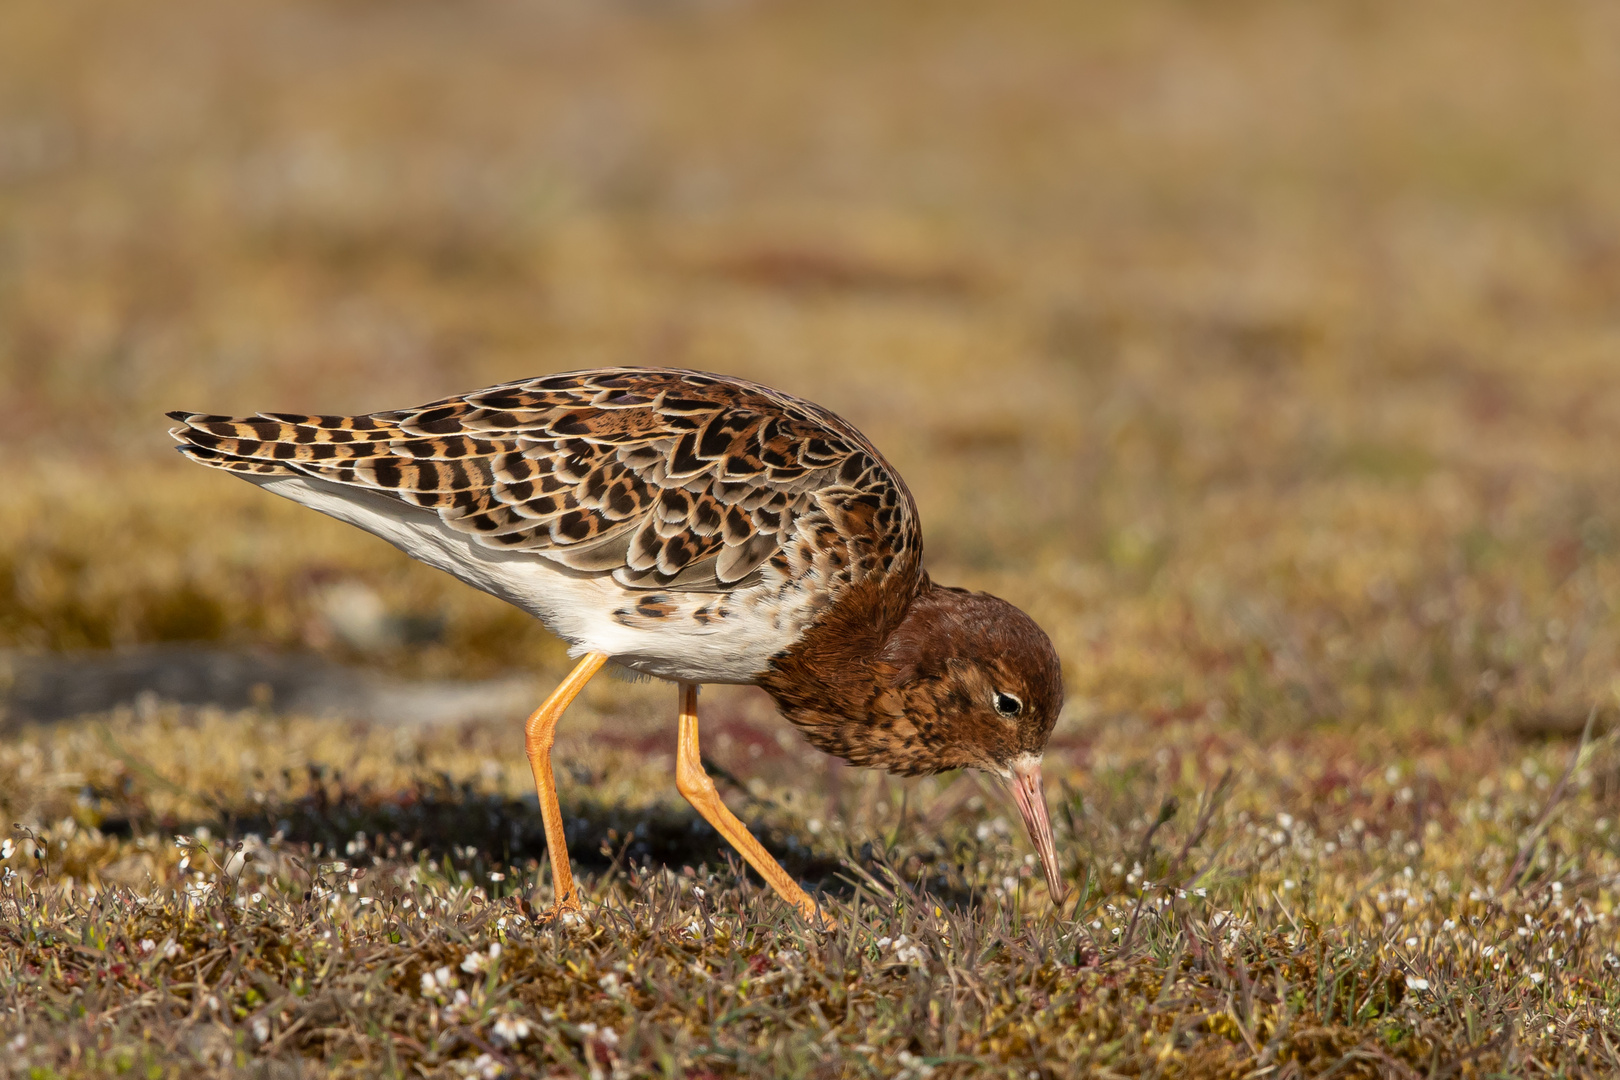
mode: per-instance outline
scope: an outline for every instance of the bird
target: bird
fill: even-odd
[[[982,769],[1006,782],[1042,864],[1053,903],[1065,894],[1042,783],[1041,761],[1063,701],[1061,662],[1047,634],[1019,607],[989,594],[937,584],[924,568],[918,506],[900,474],[856,427],[819,405],[742,378],[678,368],[614,367],[541,375],[400,410],[353,415],[167,413],[181,454],[376,535],[408,555],[529,612],[566,643],[577,665],[525,722],[525,743],[545,828],[556,916],[580,912],[551,765],[555,731],[564,710],[607,663],[678,684],[676,789],[780,896],[811,922],[832,920],[725,805],[702,765],[697,687],[706,683],[759,685],[811,745],[852,764],[914,777],[959,769]]]

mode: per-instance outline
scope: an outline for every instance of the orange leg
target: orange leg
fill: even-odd
[[[607,660],[606,654],[590,653],[585,656],[542,705],[527,718],[525,729],[525,745],[534,778],[546,835],[554,889],[555,902],[550,914],[579,910],[580,905],[571,872],[563,823],[550,761],[556,724],[564,711]]]
[[[783,899],[795,905],[807,920],[813,923],[819,919],[830,926],[832,918],[816,904],[723,803],[712,780],[703,769],[700,756],[696,685],[682,681],[680,688],[681,696],[676,774],[677,789],[710,824],[718,830],[725,838]]]

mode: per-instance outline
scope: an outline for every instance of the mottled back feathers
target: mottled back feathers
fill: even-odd
[[[624,368],[564,373],[512,383],[408,409],[353,417],[263,413],[250,419],[172,412],[181,452],[203,464],[252,476],[301,475],[386,495],[436,514],[445,524],[492,548],[530,552],[572,571],[610,574],[626,588],[730,592],[758,583],[771,566],[789,581],[812,576],[831,591],[872,574],[899,573],[912,581],[920,574],[920,536],[913,499],[897,475],[858,430],[820,407],[763,386],[728,377],[674,369]]]

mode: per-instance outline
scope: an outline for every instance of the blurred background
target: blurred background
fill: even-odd
[[[1268,741],[1326,727],[1380,725],[1418,738],[1487,726],[1511,736],[1569,732],[1615,704],[1620,546],[1620,8],[1603,0],[1075,3],[383,0],[11,0],[0,39],[0,689],[6,725],[173,699],[399,718],[517,717],[563,664],[560,646],[532,621],[356,531],[184,462],[169,448],[163,410],[372,412],[543,372],[612,364],[686,365],[758,379],[829,406],[869,433],[918,496],[934,577],[999,593],[1030,610],[1059,644],[1070,697],[1057,743],[1077,749],[1108,724],[1204,719]],[[673,693],[603,682],[591,708],[644,717],[672,748]],[[740,690],[720,700],[773,734],[768,705]]]

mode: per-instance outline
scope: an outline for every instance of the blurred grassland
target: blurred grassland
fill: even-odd
[[[178,460],[164,435],[163,410],[345,412],[401,407],[507,379],[602,364],[676,364],[754,377],[834,408],[874,438],[918,496],[933,576],[998,593],[1029,609],[1058,643],[1070,696],[1048,769],[1070,787],[1069,874],[1122,864],[1078,904],[1118,903],[1163,793],[1181,798],[1180,836],[1219,769],[1173,767],[1153,755],[1231,741],[1246,793],[1208,836],[1331,800],[1298,777],[1346,755],[1350,792],[1321,838],[1362,820],[1393,860],[1343,868],[1311,917],[1324,933],[1370,934],[1345,963],[1434,973],[1390,952],[1366,899],[1411,864],[1432,883],[1413,923],[1449,919],[1433,875],[1481,891],[1480,926],[1543,915],[1559,874],[1594,912],[1614,907],[1613,788],[1588,769],[1559,842],[1522,868],[1541,892],[1497,893],[1569,749],[1516,745],[1614,715],[1620,618],[1620,68],[1620,10],[1602,0],[1283,3],[798,4],[709,0],[616,3],[14,0],[0,35],[0,649],[48,651],[187,641],[298,650],[424,677],[561,670],[561,647],[533,622],[355,531]],[[512,801],[524,787],[515,741],[495,733],[396,733],[162,711],[22,734],[0,765],[4,811],[73,845],[108,825],[83,862],[42,871],[30,946],[85,924],[83,887],[166,881],[176,855],[150,853],[160,830],[249,820],[253,783],[306,810],[283,842],[299,858],[395,796],[448,807],[417,843],[462,836],[463,814],[505,814],[516,867],[544,852],[527,809],[455,786],[476,781]],[[1513,1050],[1532,1022],[1512,965],[1470,1020],[1459,1011],[1325,1013],[1333,1054],[1266,1058],[1236,969],[1174,993],[1202,919],[1164,922],[1151,964],[1135,944],[1103,956],[1171,1007],[1141,1021],[1169,1050],[1115,1049],[1119,1071],[1235,1075],[1266,1064],[1367,1073],[1448,1058],[1460,1069],[1598,1069],[1587,1050]],[[814,880],[883,829],[950,895],[980,895],[1019,862],[1013,846],[958,866],[988,803],[964,811],[962,778],[889,789],[782,746],[757,695],[712,695],[727,739],[710,753],[774,807],[805,776],[833,809],[753,810]],[[649,867],[718,861],[680,814],[665,774],[670,695],[604,682],[559,735],[585,854],[650,813]],[[399,618],[438,628],[430,640],[362,649],[335,636],[321,607],[333,583],[362,582]],[[1538,993],[1581,1047],[1601,1045],[1595,998],[1612,935],[1596,940]],[[465,1064],[479,1044],[345,1041],[277,1041],[267,1059]],[[871,1046],[1018,1066],[989,1018],[971,1039],[907,1020]],[[1222,901],[1265,936],[1288,921],[1264,896],[1306,869],[1238,859]],[[705,1057],[667,1027],[635,1068],[804,1071],[780,1056]],[[256,1005],[222,1024],[224,1044],[173,1041],[152,1063],[194,1069],[250,1049]],[[238,781],[179,750],[200,735],[277,750]],[[1077,919],[1023,932],[983,914],[1014,958],[1073,952]],[[1483,784],[1518,785],[1489,830],[1457,827]],[[1021,960],[948,999],[957,1010],[1047,962]],[[805,823],[837,812],[853,847],[841,854]],[[581,1068],[609,1063],[586,1033],[566,1043]],[[60,982],[8,988],[15,1002],[53,1002]],[[304,886],[278,853],[265,864],[291,898]],[[594,896],[620,887],[604,861],[587,879]],[[464,756],[463,737],[486,750],[498,776]],[[313,907],[277,916],[320,933]],[[40,1062],[90,1068],[59,1045]],[[1232,849],[1204,838],[1193,862]]]

